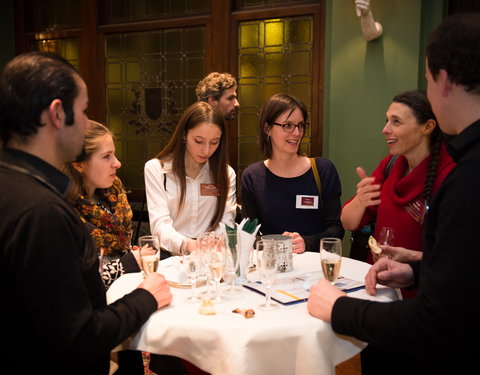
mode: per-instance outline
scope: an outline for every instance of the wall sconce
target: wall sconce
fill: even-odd
[[[357,16],[360,17],[360,22],[363,35],[366,41],[370,41],[378,38],[382,35],[383,31],[382,25],[374,20],[373,15],[371,11],[370,4],[370,0],[355,0],[356,10]]]

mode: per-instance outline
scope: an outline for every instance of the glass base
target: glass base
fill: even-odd
[[[222,294],[229,295],[237,295],[242,293],[243,292],[243,288],[238,286],[234,286],[233,289],[231,285],[229,285],[222,289]]]
[[[270,302],[271,303],[265,303],[258,305],[258,309],[264,311],[272,311],[277,310],[280,306],[279,304]]]
[[[202,298],[201,298],[197,296],[190,296],[186,298],[185,299],[184,301],[188,303],[198,303],[202,301]]]

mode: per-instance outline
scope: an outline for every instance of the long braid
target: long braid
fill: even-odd
[[[431,141],[430,146],[431,152],[431,157],[429,163],[428,172],[425,181],[424,189],[422,195],[425,201],[426,207],[429,207],[432,194],[433,187],[438,167],[441,147],[443,140],[442,134],[437,125],[431,136]]]

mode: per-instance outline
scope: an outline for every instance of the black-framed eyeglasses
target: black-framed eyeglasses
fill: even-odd
[[[307,122],[301,122],[297,124],[291,123],[284,123],[284,124],[273,122],[272,125],[274,125],[281,126],[284,132],[291,133],[293,132],[295,128],[298,128],[299,132],[305,132],[309,125],[309,123]]]

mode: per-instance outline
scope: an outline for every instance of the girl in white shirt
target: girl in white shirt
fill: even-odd
[[[216,108],[205,102],[196,102],[187,109],[180,120],[175,131],[166,147],[153,159],[149,160],[145,165],[145,184],[151,233],[160,237],[161,246],[170,252],[178,254],[184,249],[189,253],[195,246],[195,238],[203,232],[218,230],[220,221],[233,227],[236,210],[236,173],[227,163],[227,131],[223,117]]]

